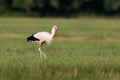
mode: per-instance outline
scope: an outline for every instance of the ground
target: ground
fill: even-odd
[[[120,20],[118,19],[95,18],[90,18],[68,19],[53,19],[45,18],[47,19],[33,18],[0,18],[0,52],[1,50],[0,59],[0,80],[41,80],[75,80],[119,80],[120,78],[120,53],[119,55],[120,49],[120,29],[119,24],[120,26]],[[46,59],[40,59],[38,49],[38,45],[35,43],[28,43],[26,40],[27,37],[32,34],[39,31],[46,31],[50,32],[51,28],[54,25],[58,26],[62,36],[61,37],[57,34],[55,35],[54,40],[51,45],[46,45],[46,43],[43,47],[43,50],[47,57]]]

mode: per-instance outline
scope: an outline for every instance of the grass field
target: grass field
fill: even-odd
[[[120,80],[120,19],[112,19],[98,18],[94,18],[66,19],[50,19],[28,18],[0,18],[0,80]],[[56,35],[52,44],[47,46],[48,45],[44,45],[43,50],[43,52],[47,55],[47,59],[41,59],[39,58],[38,49],[38,45],[35,43],[30,43],[26,42],[26,37],[27,37],[35,32],[40,31],[50,31],[50,30],[53,25],[54,25],[58,26],[60,31],[63,37],[59,37],[56,33]]]

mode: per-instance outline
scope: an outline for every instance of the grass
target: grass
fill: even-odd
[[[120,26],[120,20],[118,19],[113,19],[93,18],[87,19],[89,18],[71,19],[50,19],[28,18],[0,18],[0,80],[119,80],[120,78],[120,53],[120,44],[120,29],[119,24]],[[50,31],[52,25],[56,25],[58,26],[63,37],[62,38],[58,38],[56,34],[54,41],[50,46],[44,45],[43,50],[47,57],[46,59],[41,59],[39,58],[38,49],[38,45],[33,43],[27,43],[26,41],[26,37],[38,31]]]

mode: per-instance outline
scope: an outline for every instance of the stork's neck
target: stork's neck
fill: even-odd
[[[55,29],[52,28],[51,32],[51,36],[54,37],[55,33]]]

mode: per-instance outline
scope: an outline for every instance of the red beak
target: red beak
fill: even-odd
[[[59,31],[57,27],[56,31],[61,38],[61,33]]]
[[[56,32],[58,32],[58,28],[57,27]]]

